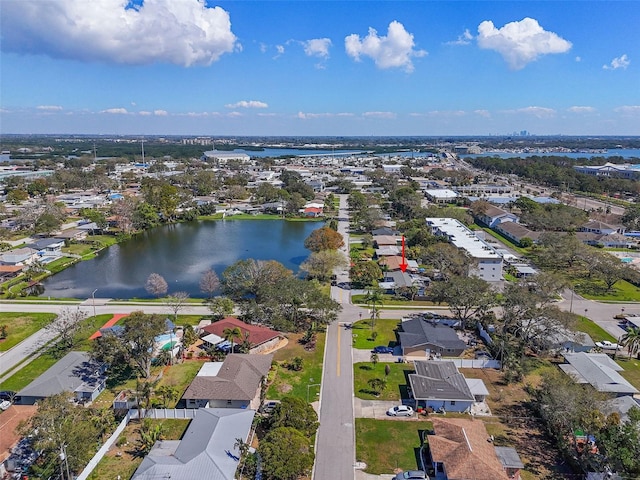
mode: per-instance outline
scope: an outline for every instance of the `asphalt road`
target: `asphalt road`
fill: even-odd
[[[344,327],[344,323],[350,323],[358,318],[358,313],[361,309],[350,304],[349,291],[333,286],[331,290],[332,297],[344,306],[337,322],[333,322],[327,329],[322,384],[320,398],[319,428],[316,439],[316,459],[313,476],[314,480],[354,479],[355,447],[354,408],[353,403],[353,369],[351,332]],[[340,195],[340,201],[338,230],[343,236],[345,244],[342,250],[347,257],[349,241],[348,232],[349,222],[346,195]],[[339,282],[348,280],[348,266],[335,272]]]

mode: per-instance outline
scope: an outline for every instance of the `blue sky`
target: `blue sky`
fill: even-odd
[[[635,1],[445,1],[318,1],[276,1],[128,0],[1,0],[0,133],[166,134],[197,135],[493,135],[523,130],[542,135],[640,135],[640,5]]]

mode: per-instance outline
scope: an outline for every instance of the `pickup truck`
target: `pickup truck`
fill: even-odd
[[[595,345],[600,348],[605,349],[612,349],[617,350],[620,348],[618,344],[605,340],[604,340],[600,342],[595,342]]]

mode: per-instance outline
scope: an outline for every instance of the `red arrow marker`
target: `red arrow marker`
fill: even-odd
[[[405,238],[406,237],[402,236],[402,259],[400,264],[400,268],[402,272],[405,272],[407,268],[408,264],[406,263],[405,256]]]

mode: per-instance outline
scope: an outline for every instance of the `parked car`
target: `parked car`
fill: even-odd
[[[11,405],[11,402],[6,400],[4,400],[0,402],[0,410],[5,411],[3,410],[7,410]]]
[[[616,343],[611,342],[606,340],[604,340],[600,342],[595,342],[595,345],[600,348],[607,349],[615,349],[615,350],[619,349],[619,345]]]
[[[6,390],[8,391],[0,391],[0,401],[7,401],[11,402],[15,399],[16,393],[15,391],[10,391]]]
[[[394,350],[393,347],[385,346],[377,346],[373,348],[372,352],[375,353],[392,354]]]
[[[412,416],[414,413],[413,408],[409,406],[405,405],[399,405],[391,408],[387,411],[387,415],[392,416]]]
[[[269,414],[271,414],[279,403],[281,403],[278,401],[268,401],[263,404],[262,409],[262,413]]]
[[[392,480],[424,480],[429,478],[424,471],[420,470],[408,470],[410,471],[399,472]]]

